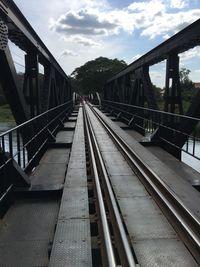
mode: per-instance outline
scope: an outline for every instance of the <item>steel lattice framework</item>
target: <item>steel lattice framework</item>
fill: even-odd
[[[149,74],[149,67],[166,59],[166,66],[165,99],[165,111],[174,113],[176,107],[178,107],[179,113],[182,113],[182,103],[179,78],[179,53],[181,53],[200,44],[200,19],[199,19],[155,48],[150,51],[132,63],[123,70],[107,81],[104,90],[104,99],[140,106],[144,106],[144,102],[147,101],[149,108],[158,109]],[[187,116],[192,116],[191,110]],[[200,99],[199,95],[197,99]]]
[[[5,44],[6,34],[8,31],[8,39],[25,52],[25,70],[23,88],[19,86],[18,78],[11,53],[9,49],[8,45],[1,46],[0,53],[0,59],[1,63],[0,68],[0,82],[3,88],[6,98],[10,105],[16,121],[19,124],[42,113],[49,109],[64,103],[72,99],[72,93],[69,79],[63,70],[52,55],[28,22],[19,9],[12,0],[0,0],[0,17],[1,21],[0,26],[0,35],[1,43]],[[39,77],[39,62],[44,68],[44,77]],[[44,81],[41,83],[40,78]]]
[[[141,112],[140,108],[149,108],[148,117],[159,125],[157,115],[151,118],[152,113],[151,110],[158,110],[158,107],[155,96],[149,73],[149,67],[166,59],[165,93],[164,96],[164,111],[172,113],[172,114],[178,111],[181,115],[183,112],[179,72],[179,54],[197,46],[200,45],[200,19],[199,19],[161,44],[150,51],[129,65],[123,70],[107,81],[104,88],[102,104],[112,110],[117,107],[118,112],[118,116],[123,115],[128,112],[131,114],[133,109],[137,108],[141,118],[146,115]],[[172,154],[179,158],[181,157],[181,149],[188,137],[194,130],[200,117],[200,91],[199,91],[192,100],[189,108],[184,116],[176,122],[174,122],[174,117],[170,117],[170,121],[165,121],[165,126],[175,129],[177,134],[176,137],[170,132],[163,131],[161,126],[156,131],[156,137],[165,139],[166,143],[162,146]],[[136,125],[140,125],[138,131],[143,131],[143,120],[145,117]],[[188,123],[188,118],[192,118],[190,117],[196,118]],[[176,146],[169,145],[174,142],[176,139]],[[129,121],[132,123],[133,119]]]

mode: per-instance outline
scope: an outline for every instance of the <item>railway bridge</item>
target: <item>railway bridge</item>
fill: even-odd
[[[196,94],[187,112],[183,115],[179,73],[179,54],[200,44],[200,19],[150,51],[108,80],[104,87],[102,95],[96,94],[88,96],[86,101],[82,99],[72,91],[70,80],[12,0],[0,0],[0,83],[16,121],[17,126],[0,135],[0,267],[72,267],[121,266],[125,267],[142,266],[164,267],[169,266],[188,267],[200,265],[200,174],[180,160],[184,152],[199,162],[200,158],[197,148],[199,140],[195,130],[200,120],[200,91]],[[149,67],[166,59],[165,111],[159,111],[149,73]],[[8,39],[25,52],[25,70],[23,86],[19,81],[8,44]],[[42,78],[39,74],[40,64],[45,69]]]

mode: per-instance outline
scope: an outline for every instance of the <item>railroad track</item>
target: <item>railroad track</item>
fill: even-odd
[[[200,264],[200,221],[184,204],[180,198],[163,182],[157,174],[150,169],[146,163],[142,161],[138,155],[133,150],[102,118],[96,110],[90,105],[84,103],[83,107],[85,128],[87,143],[90,156],[90,162],[94,179],[95,190],[98,203],[98,219],[100,223],[100,231],[102,246],[101,246],[103,258],[103,266],[127,266],[137,266],[138,262],[134,250],[134,246],[132,246],[128,232],[122,216],[120,210],[115,193],[112,186],[98,143],[89,113],[90,111],[97,118],[101,125],[108,135],[113,141],[126,160],[133,171],[137,176],[158,205],[167,218],[175,229],[179,236],[198,264]]]

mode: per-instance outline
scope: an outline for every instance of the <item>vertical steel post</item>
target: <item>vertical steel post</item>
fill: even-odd
[[[176,111],[180,114],[184,113],[183,112],[182,101],[180,84],[179,75],[179,57],[177,53],[172,53],[167,56],[166,76],[165,94],[164,98],[165,102],[165,106],[164,111],[173,113]],[[176,105],[178,109],[179,110],[176,110]]]
[[[156,102],[155,92],[154,92],[149,73],[149,66],[146,65],[141,69],[142,73],[142,81],[144,89],[144,94],[146,99],[148,103],[148,107],[152,109],[158,109],[158,106]]]
[[[24,88],[26,92],[28,95],[28,103],[30,107],[30,114],[31,118],[32,118],[37,115],[40,114],[40,101],[39,82],[39,66],[38,55],[32,51],[31,51],[26,55],[25,56],[25,75],[27,80],[26,83],[26,88]]]

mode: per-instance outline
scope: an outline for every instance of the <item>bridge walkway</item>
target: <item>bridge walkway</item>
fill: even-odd
[[[185,153],[182,153],[182,161],[180,161],[157,145],[155,143],[149,142],[148,138],[145,137],[131,128],[126,124],[115,117],[107,113],[103,113],[113,121],[122,129],[129,135],[139,143],[141,143],[148,150],[163,162],[168,167],[175,172],[184,179],[188,181],[192,186],[198,190],[200,189],[200,173],[196,170],[184,162],[186,162],[190,163],[190,156]],[[195,162],[195,166],[198,166],[198,160],[192,157],[192,161]]]
[[[82,108],[81,106],[79,113],[69,162],[64,186],[58,218],[57,226],[54,239],[50,260],[49,267],[53,267],[57,266],[60,267],[64,266],[83,267],[88,267],[92,266],[92,253],[91,244],[90,221],[89,207],[88,190],[87,180],[86,161],[85,140],[83,124],[83,115]]]
[[[200,205],[199,207],[200,196],[198,191],[200,186],[200,173],[194,169],[183,162],[180,161],[164,150],[160,147],[153,144],[149,143],[147,139],[143,136],[129,127],[124,123],[118,120],[114,117],[109,116],[105,113],[100,113],[103,118],[119,133],[122,138],[124,138],[142,159],[145,162],[165,181],[188,206],[190,208],[194,211],[197,216],[200,216]]]
[[[0,221],[0,267],[18,267],[48,266],[50,253],[56,227],[62,192],[73,139],[76,123],[78,111],[74,111],[68,119],[68,121],[64,123],[62,131],[58,132],[55,143],[49,144],[49,147],[43,156],[38,165],[30,175],[31,185],[29,189],[19,189],[15,194],[15,198],[12,205],[5,215]]]
[[[64,181],[66,170],[66,164],[69,160],[70,152],[73,140],[76,123],[76,119],[77,113],[73,113],[71,117],[69,117],[67,122],[64,123],[62,130],[58,132],[55,138],[55,143],[49,144],[48,149],[43,156],[39,164],[32,173],[30,177],[31,179],[31,190],[59,190],[63,188]]]

